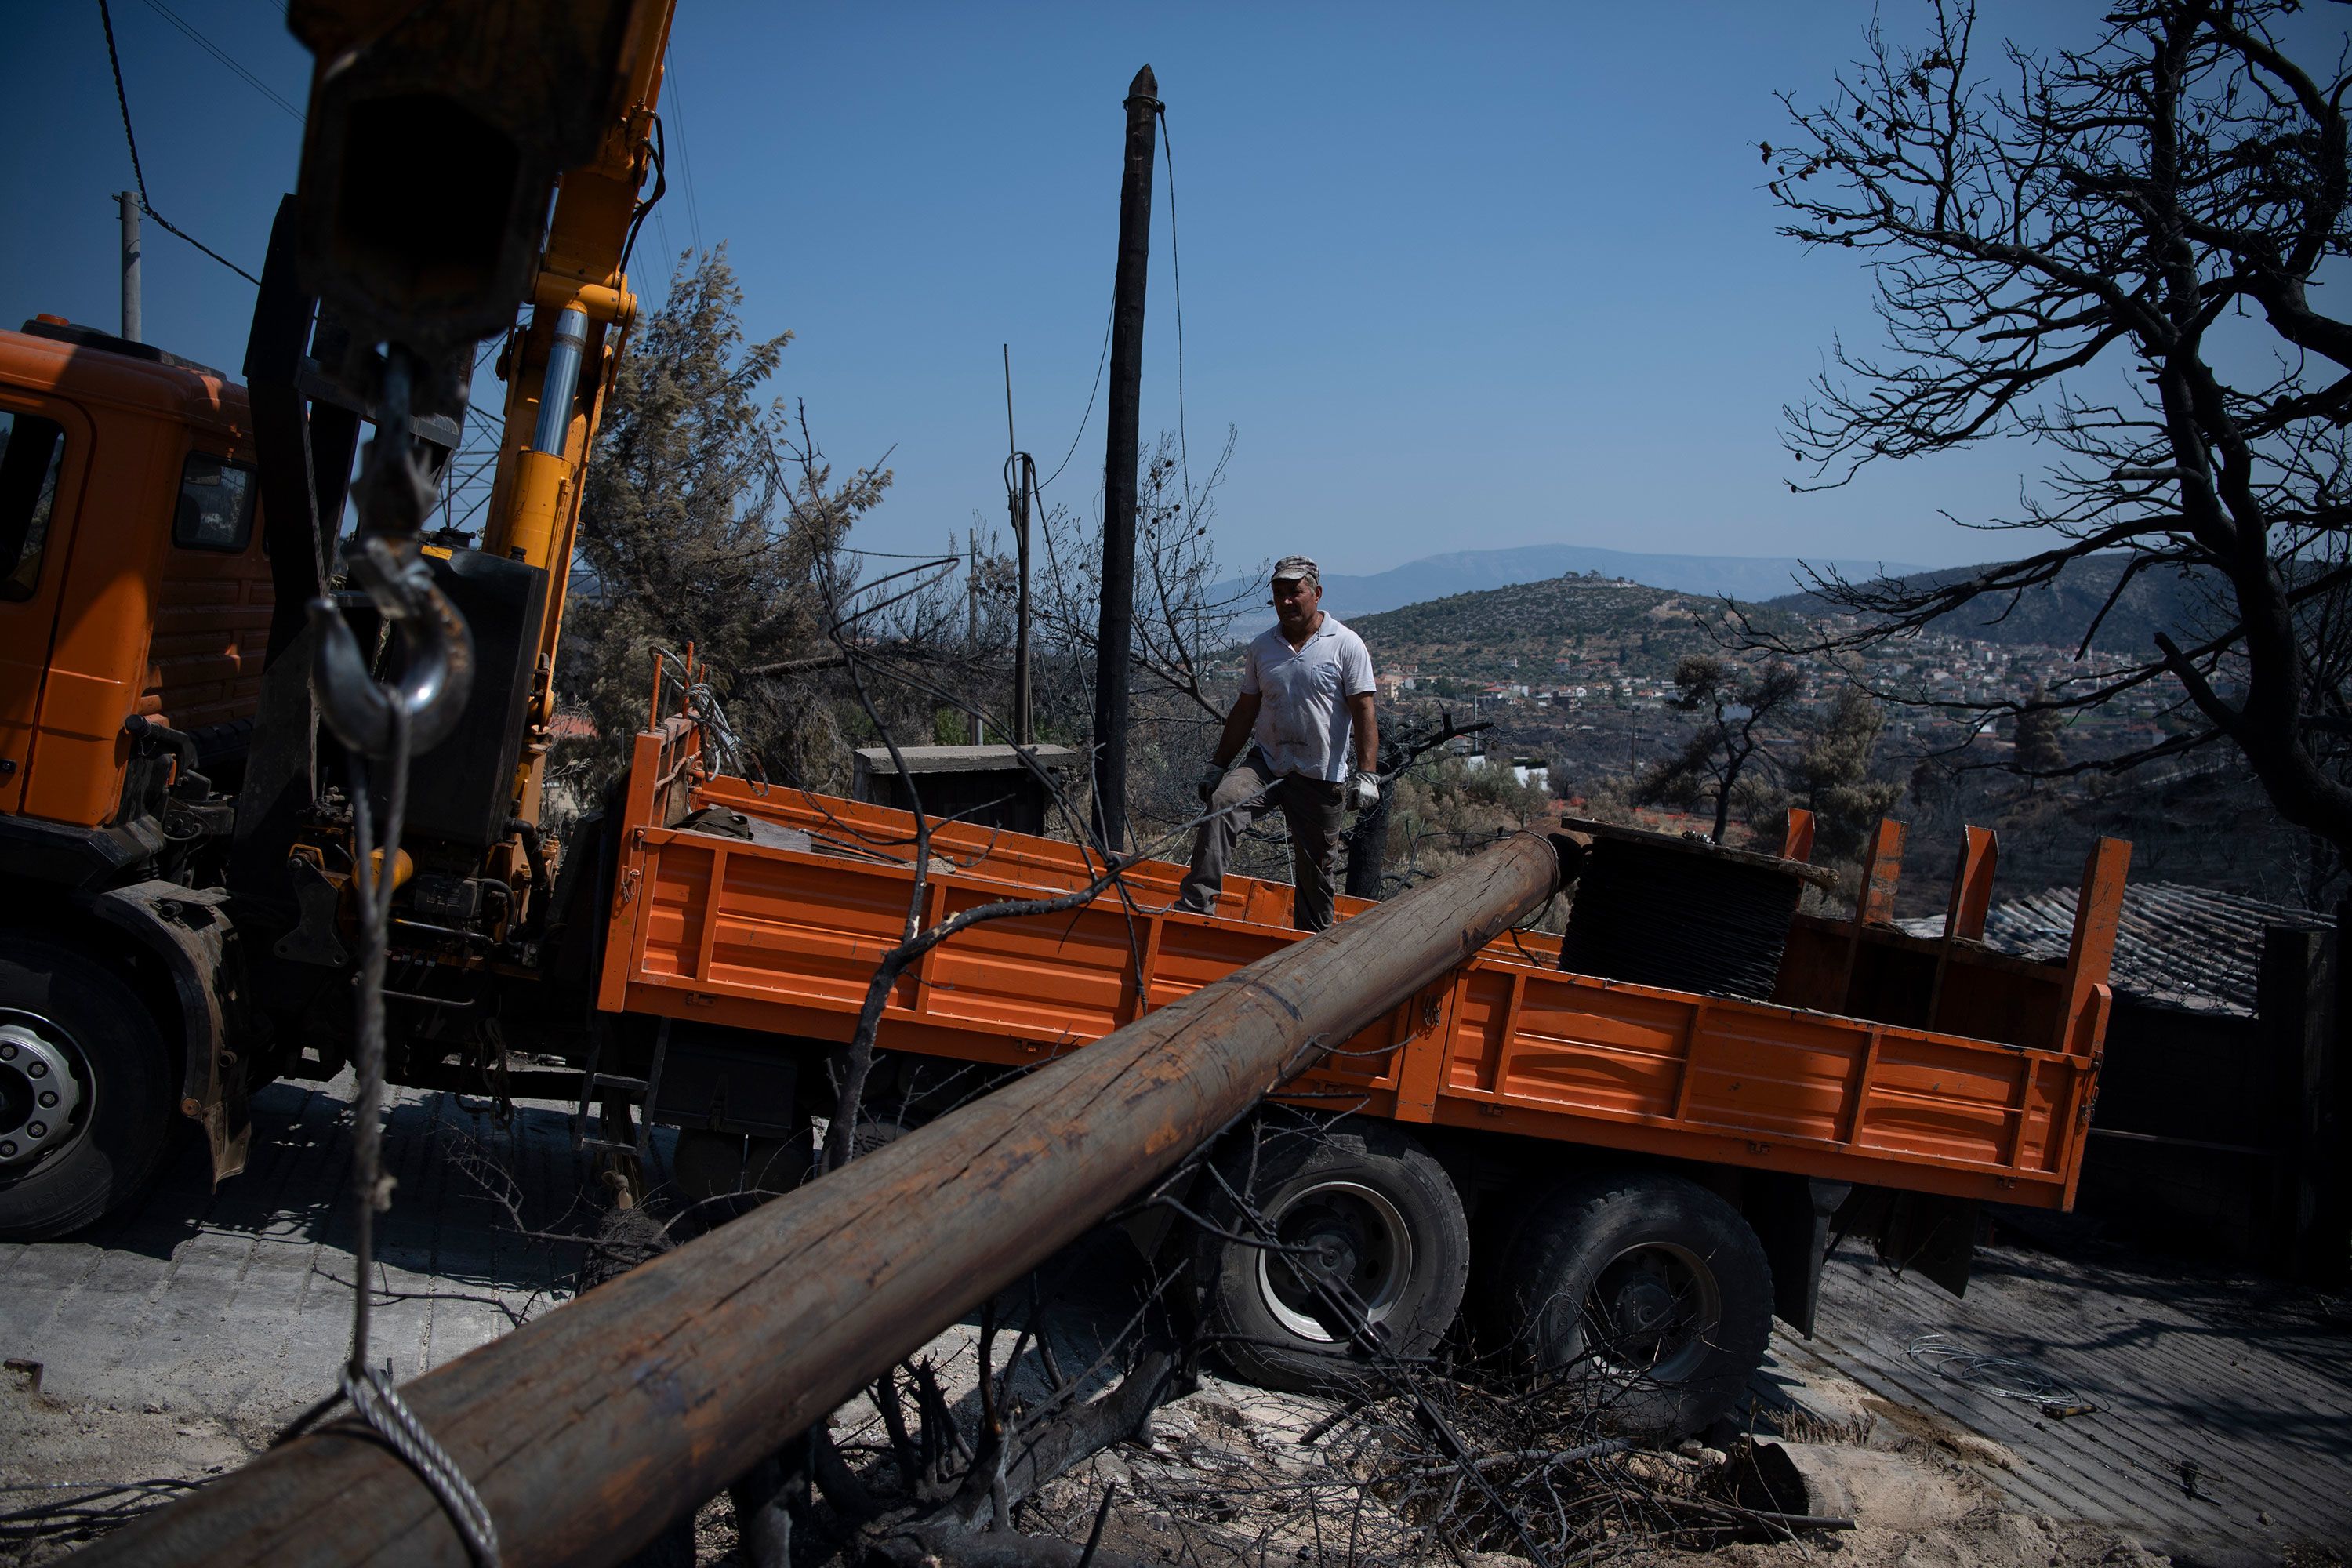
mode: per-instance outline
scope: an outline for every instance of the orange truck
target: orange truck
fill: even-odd
[[[306,604],[324,597],[369,632],[370,602],[328,574],[359,436],[383,415],[334,280],[380,263],[384,224],[339,231],[352,205],[315,202],[308,148],[304,195],[280,209],[240,384],[220,373],[51,317],[0,335],[0,1223],[10,1240],[62,1235],[137,1200],[178,1120],[201,1128],[218,1180],[243,1167],[248,1095],[276,1078],[332,1079],[349,1064],[356,969],[352,765],[319,721]],[[1279,1234],[1349,1281],[1391,1348],[1424,1353],[1465,1314],[1549,1361],[1608,1370],[1639,1426],[1686,1432],[1721,1412],[1764,1352],[1773,1316],[1806,1333],[1832,1226],[1958,1289],[1983,1201],[2054,1208],[2072,1202],[2097,1077],[2125,847],[2093,852],[2068,961],[2031,964],[1981,946],[1993,846],[1971,829],[1940,941],[1907,937],[1890,923],[1901,829],[1875,837],[1852,920],[1780,911],[1761,976],[1735,994],[1694,972],[1631,973],[1532,931],[1499,942],[1289,1087],[1255,1128],[1244,1175]],[[534,253],[499,369],[509,384],[496,488],[482,538],[427,544],[431,576],[471,627],[474,679],[461,724],[416,763],[387,940],[387,1076],[401,1085],[562,1099],[578,1106],[581,1142],[642,1151],[653,1125],[676,1127],[679,1179],[716,1190],[797,1178],[877,959],[901,931],[915,875],[906,813],[711,772],[697,719],[656,706],[621,789],[561,838],[541,827],[553,668],[585,461],[635,310],[621,265],[653,171],[666,0],[583,0],[545,9],[604,65],[547,79],[569,111],[583,80],[615,83],[554,203],[477,201],[478,211],[523,213]],[[887,998],[866,1110],[876,1134],[1118,1026],[1291,941],[1286,889],[1234,877],[1213,916],[1171,912],[1179,867],[1148,862],[1085,908],[977,925],[927,952]],[[1352,1342],[1293,1270],[1207,1235],[1195,1274],[1229,1362],[1275,1384],[1322,1382]],[[1008,895],[1087,885],[1083,852],[1053,838],[940,824],[920,919]],[[368,41],[324,35],[311,134],[370,124]],[[530,106],[529,84],[499,79],[437,146],[444,166],[522,168],[465,145]],[[1597,832],[1564,847],[1563,861],[1695,850]],[[457,448],[463,407],[408,416],[430,465]],[[1757,875],[1804,876],[1802,825],[1779,857],[1749,857]],[[434,279],[463,273],[460,241],[436,230]],[[419,101],[416,72],[379,72],[404,115]]]
[[[1906,936],[1890,922],[1902,834],[1889,823],[1873,843],[1854,918],[1794,915],[1769,995],[1733,997],[1562,971],[1560,938],[1517,932],[1332,1057],[1284,1099],[1330,1134],[1286,1144],[1268,1214],[1292,1238],[1345,1247],[1359,1291],[1402,1347],[1427,1350],[1465,1304],[1506,1318],[1539,1259],[1600,1316],[1670,1324],[1640,1362],[1679,1427],[1716,1410],[1761,1354],[1771,1314],[1808,1331],[1823,1242],[1841,1208],[1897,1258],[1958,1283],[1979,1201],[2056,1208],[2072,1201],[2097,1076],[2125,847],[2104,842],[2091,857],[2069,960],[2055,967],[1994,953],[1979,942],[1994,861],[1990,836],[1970,831],[1941,940]],[[222,1178],[242,1164],[246,1096],[274,1077],[331,1078],[346,1066],[354,944],[333,756],[296,701],[299,742],[318,750],[289,815],[269,708],[272,572],[247,397],[226,379],[74,328],[0,334],[0,547],[15,548],[1,612],[7,923],[0,932],[0,1228],[20,1239],[70,1230],[137,1196],[173,1111],[205,1127]],[[828,1110],[826,1073],[908,910],[913,819],[902,811],[710,773],[693,718],[660,713],[638,740],[625,789],[562,842],[514,833],[513,760],[529,743],[519,674],[474,740],[499,794],[456,847],[419,836],[392,921],[390,1075],[406,1085],[549,1096],[598,1107],[680,1128],[682,1173],[791,1144]],[[882,1016],[882,1120],[1074,1048],[1289,942],[1287,889],[1236,876],[1211,917],[1171,911],[1181,867],[1150,861],[1083,910],[972,926],[906,973]],[[922,919],[1011,895],[1085,887],[1088,860],[1071,842],[940,822]],[[1246,1258],[1215,1275],[1236,1363],[1269,1382],[1305,1382],[1345,1335],[1316,1318],[1313,1297]],[[257,846],[276,854],[276,879],[243,879]]]
[[[1891,921],[1904,831],[1887,821],[1871,841],[1853,918],[1793,915],[1765,994],[1712,994],[1563,970],[1561,938],[1516,931],[1330,1055],[1280,1097],[1304,1135],[1267,1144],[1253,1177],[1283,1240],[1335,1260],[1397,1351],[1426,1354],[1463,1310],[1553,1365],[1594,1356],[1597,1333],[1624,1366],[1619,1418],[1652,1431],[1693,1431],[1727,1406],[1762,1356],[1773,1315],[1808,1333],[1831,1226],[1869,1230],[1888,1257],[1961,1289],[1980,1202],[2062,1209],[2073,1202],[2095,1089],[2127,846],[2102,840],[2087,860],[2076,928],[2063,966],[2020,961],[1980,943],[1997,855],[1990,833],[1967,830],[1941,939],[1910,937]],[[619,795],[578,852],[606,858],[610,893],[592,902],[595,1009],[630,1049],[625,1087],[679,1132],[679,1163],[714,1186],[776,1184],[775,1148],[806,1157],[805,1128],[732,1108],[749,1101],[828,1109],[825,1088],[794,1085],[776,1041],[793,1041],[804,1073],[850,1038],[877,962],[901,937],[915,887],[916,820],[907,812],[710,773],[696,721],[657,705]],[[1234,877],[1212,916],[1173,910],[1181,866],[1149,861],[1077,910],[974,924],[923,954],[889,994],[876,1038],[898,1076],[866,1100],[882,1120],[927,1114],[994,1079],[1083,1046],[1294,941],[1286,886]],[[1197,1264],[1230,1362],[1262,1383],[1301,1387],[1325,1381],[1349,1328],[1320,1318],[1317,1293],[1252,1249],[1211,1239]],[[1073,843],[945,821],[932,826],[919,904],[926,928],[978,906],[1088,888],[1100,863]],[[1618,847],[1717,863],[1721,852],[1659,836],[1595,828],[1563,848],[1571,865]],[[1798,813],[1776,870],[1801,875],[1811,820]]]

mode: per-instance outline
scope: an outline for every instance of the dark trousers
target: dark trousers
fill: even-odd
[[[1271,810],[1281,809],[1292,838],[1294,871],[1294,926],[1304,931],[1327,930],[1334,921],[1337,862],[1345,803],[1345,784],[1297,775],[1275,776],[1262,754],[1254,750],[1221,782],[1210,804],[1216,815],[1201,826],[1176,907],[1203,913],[1213,912],[1236,841],[1250,825]]]

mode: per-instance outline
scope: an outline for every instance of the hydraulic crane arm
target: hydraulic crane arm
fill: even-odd
[[[544,611],[528,636],[529,691],[509,801],[535,823],[552,709],[552,682],[586,462],[635,304],[624,272],[646,179],[659,164],[656,109],[673,0],[294,0],[289,24],[318,57],[303,161],[303,270],[319,296],[377,341],[445,367],[446,382],[419,395],[462,405],[470,344],[496,331],[508,334],[499,368],[509,388],[481,553],[545,573]],[[503,723],[487,710],[469,722]]]
[[[656,112],[672,8],[670,0],[649,0],[642,6],[646,46],[634,50],[625,106],[592,162],[564,173],[533,289],[530,321],[510,337],[502,368],[509,387],[505,421],[482,549],[544,569],[548,575],[547,609],[541,626],[535,682],[516,791],[522,817],[536,823],[553,709],[553,677],[582,499],[582,479],[637,303],[623,270],[640,215],[637,195],[657,148]]]

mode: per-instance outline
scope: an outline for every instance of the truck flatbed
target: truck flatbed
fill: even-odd
[[[1990,873],[1973,836],[1962,859],[1951,927],[1940,942],[1905,936],[1887,923],[1894,868],[1882,833],[1854,921],[1797,917],[1773,1001],[1699,995],[1560,971],[1559,938],[1521,931],[1496,942],[1288,1086],[1282,1099],[1402,1122],[1457,1127],[1968,1198],[2060,1209],[2071,1205],[2096,1084],[2126,847],[2108,840],[2091,858],[2070,960],[2063,966],[2025,964],[1969,942],[1965,921]],[[600,1008],[829,1042],[847,1041],[879,956],[899,941],[914,879],[914,818],[887,807],[701,773],[694,728],[674,721],[637,740],[597,996]],[[1295,941],[1286,886],[1230,877],[1213,916],[1171,910],[1182,867],[1153,860],[1129,870],[1125,884],[1065,913],[984,921],[934,947],[901,977],[879,1025],[880,1048],[983,1064],[1030,1065],[1076,1048]],[[1073,843],[945,821],[932,826],[923,921],[928,926],[978,904],[1086,888],[1098,866]],[[754,826],[751,841],[684,825],[709,806],[741,814]],[[1370,906],[1342,899],[1342,920]]]

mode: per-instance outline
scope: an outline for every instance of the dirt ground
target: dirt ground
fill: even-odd
[[[1402,1555],[1403,1523],[1343,1468],[1345,1427],[1310,1445],[1298,1440],[1333,1410],[1328,1404],[1213,1379],[1156,1416],[1150,1443],[1104,1452],[1020,1509],[1024,1528],[1084,1542],[1108,1486],[1118,1486],[1103,1544],[1135,1559],[1196,1564],[1335,1563]],[[1962,1458],[1924,1430],[1868,1445],[1835,1441],[1801,1446],[1820,1472],[1835,1477],[1856,1528],[1804,1533],[1777,1544],[1735,1542],[1705,1552],[1632,1546],[1612,1560],[1643,1568],[1788,1568],[1826,1563],[1867,1568],[2155,1568],[2166,1563],[2111,1531],[2053,1522],[2001,1508]],[[188,1484],[231,1469],[265,1447],[277,1419],[227,1420],[152,1405],[140,1409],[59,1402],[40,1394],[29,1373],[13,1370],[0,1385],[0,1479],[13,1536],[29,1510],[82,1507],[88,1518],[56,1520],[68,1529],[41,1540],[0,1540],[0,1566],[53,1563],[109,1524],[168,1498]],[[721,1497],[698,1516],[697,1563],[740,1564],[731,1510]],[[1702,1451],[1642,1457],[1664,1477],[1718,1462]],[[854,1405],[839,1419],[835,1435],[854,1459],[860,1454],[861,1424]],[[1462,1568],[1518,1568],[1525,1557],[1478,1552]],[[2321,1568],[2329,1559],[2316,1555],[2292,1568]],[[92,1495],[104,1486],[140,1489]]]
[[[1140,1561],[1198,1564],[1340,1563],[1362,1559],[1448,1563],[1444,1552],[1403,1547],[1404,1521],[1370,1497],[1329,1449],[1344,1447],[1344,1430],[1312,1446],[1298,1441],[1332,1406],[1211,1378],[1200,1391],[1164,1408],[1153,1423],[1152,1442],[1103,1453],[1019,1510],[1023,1527],[1083,1543],[1108,1487],[1117,1487],[1102,1545]],[[1707,1550],[1663,1549],[1632,1542],[1605,1559],[1640,1568],[1790,1568],[1828,1563],[1857,1568],[2161,1568],[2169,1562],[2105,1529],[2052,1521],[2003,1508],[1965,1461],[1929,1433],[1913,1430],[1871,1446],[1848,1441],[1804,1444],[1809,1468],[1841,1489],[1838,1504],[1855,1529],[1796,1532],[1777,1543],[1737,1541]],[[735,1565],[733,1521],[722,1499],[699,1521],[698,1563]],[[1682,1453],[1643,1456],[1656,1472],[1688,1472],[1721,1459],[1691,1445]],[[1526,1568],[1528,1558],[1502,1552],[1471,1553],[1462,1568]],[[2320,1568],[2324,1556],[2293,1568]],[[837,1435],[854,1445],[854,1426]]]
[[[1957,1320],[1937,1298],[1840,1261],[1829,1280],[1822,1340],[1773,1342],[1783,1363],[1759,1394],[1807,1399],[1815,1415],[1766,1417],[1840,1493],[1814,1510],[1851,1516],[1855,1528],[1676,1550],[1626,1535],[1607,1560],[1646,1564],[2073,1567],[2163,1563],[2113,1528],[2063,1522],[2067,1510],[2018,1494],[2091,1436],[2173,1455],[2144,1436],[2179,1408],[2205,1418],[2195,1443],[2234,1442],[2231,1463],[2208,1466],[2243,1494],[2244,1528],[2230,1514],[2234,1554],[2180,1557],[2203,1568],[2345,1568],[2344,1545],[2263,1545],[2265,1487],[2326,1494],[2330,1474],[2352,1480],[2339,1440],[2340,1329],[2265,1310],[2240,1284],[2094,1272],[2062,1257],[1998,1251]],[[192,1166],[139,1214],[87,1237],[0,1253],[0,1357],[15,1358],[0,1379],[0,1568],[58,1560],[79,1541],[242,1463],[331,1377],[348,1332],[349,1249],[342,1231],[342,1107],[332,1092],[277,1089],[257,1100],[257,1169],[215,1193]],[[1021,1528],[1083,1542],[1114,1482],[1103,1542],[1131,1559],[1191,1564],[1453,1563],[1412,1541],[1398,1488],[1364,1484],[1362,1434],[1343,1423],[1302,1442],[1336,1407],[1213,1378],[1157,1416],[1150,1442],[1105,1452],[1021,1508]],[[563,1260],[514,1240],[509,1211],[447,1175],[449,1138],[489,1139],[473,1108],[429,1095],[394,1109],[386,1143],[404,1186],[388,1230],[377,1344],[405,1381],[562,1299]],[[1921,1325],[1964,1330],[2010,1355],[2038,1357],[2110,1412],[2095,1431],[2021,1419],[2006,1402],[1916,1373],[1902,1353]],[[561,1110],[523,1109],[499,1147],[536,1226],[577,1201],[577,1169]],[[1117,1342],[1132,1304],[1104,1258],[1072,1273],[1101,1286],[1059,1300],[1051,1325],[1067,1365],[1087,1366]],[[1695,1496],[1729,1463],[1719,1451],[1693,1448],[1625,1459],[1627,1475]],[[928,1347],[950,1401],[971,1401],[977,1330],[963,1324]],[[853,1466],[887,1466],[868,1405],[841,1411],[833,1435]],[[737,1563],[734,1522],[723,1498],[700,1510],[697,1562]],[[2294,1402],[2225,1407],[2189,1373],[2245,1383],[2252,1375]],[[1455,1568],[1511,1568],[1524,1553],[1475,1554]],[[2031,1342],[1990,1334],[2031,1309]],[[2150,1538],[2137,1512],[2096,1514]],[[2215,1410],[2239,1425],[2213,1430]]]
[[[0,1566],[51,1563],[115,1523],[207,1479],[237,1468],[266,1447],[275,1425],[264,1419],[233,1425],[210,1415],[173,1412],[160,1402],[129,1411],[91,1401],[70,1404],[46,1396],[26,1363],[11,1363],[0,1386]],[[45,1522],[51,1531],[26,1540],[31,1528]],[[47,1510],[49,1520],[28,1517]]]

